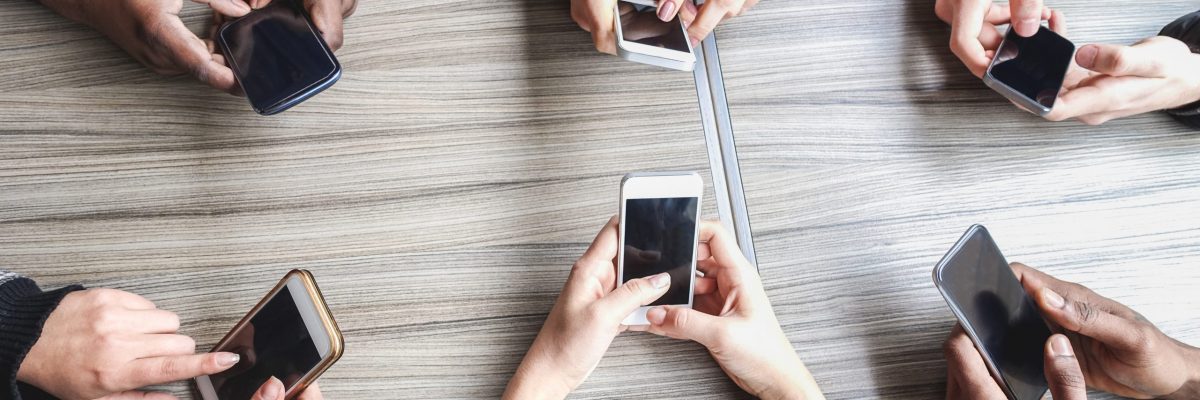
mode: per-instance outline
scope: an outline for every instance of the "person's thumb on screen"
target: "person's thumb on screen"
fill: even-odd
[[[604,308],[614,313],[614,318],[623,319],[638,308],[653,302],[665,294],[670,286],[671,281],[669,273],[661,273],[648,277],[631,280],[620,286],[600,300]]]
[[[278,379],[272,376],[268,381],[263,384],[260,388],[253,396],[250,400],[283,400],[285,391],[282,382]]]
[[[1078,360],[1075,355],[1070,342],[1063,334],[1053,334],[1045,344],[1044,359],[1044,367],[1045,375],[1051,394],[1055,400],[1086,400],[1086,384]]]

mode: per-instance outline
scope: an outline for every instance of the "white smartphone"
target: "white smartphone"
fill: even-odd
[[[614,24],[618,55],[631,61],[689,72],[694,69],[696,59],[690,39],[678,14],[670,22],[664,22],[657,17],[657,3],[653,0],[617,0],[614,6]]]
[[[203,400],[247,400],[272,376],[279,379],[285,385],[285,398],[292,399],[300,394],[341,356],[343,349],[342,336],[311,274],[303,270],[292,270],[214,347],[213,351],[235,352],[241,356],[239,363],[230,369],[214,375],[197,377],[194,382]]]
[[[645,314],[652,306],[667,305],[692,307],[701,203],[704,186],[701,177],[693,172],[670,172],[666,173],[633,173],[625,176],[621,184],[618,258],[618,285],[633,279],[642,278],[666,272],[671,276],[670,288],[662,297],[647,306],[639,308],[621,322],[626,325],[649,325]]]

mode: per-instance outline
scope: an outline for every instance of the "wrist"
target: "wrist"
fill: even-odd
[[[774,378],[774,384],[756,396],[765,400],[824,400],[823,395],[811,374],[802,362],[797,357],[788,368],[781,371],[781,375]]]
[[[561,373],[557,372],[555,368],[549,366],[548,360],[544,360],[531,350],[510,381],[501,399],[535,399],[539,400],[564,399],[574,388]]]

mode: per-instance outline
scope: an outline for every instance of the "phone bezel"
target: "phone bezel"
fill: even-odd
[[[996,48],[996,54],[989,63],[983,78],[984,84],[1025,110],[1043,117],[1047,115],[1052,111],[1052,107],[1047,107],[1038,102],[1034,99],[1029,98],[1019,91],[998,79],[992,73],[992,69],[996,64],[1000,50],[1009,42],[1008,37],[1013,31],[1011,25],[1002,36],[1001,44]],[[1040,26],[1038,30],[1043,30],[1071,44],[1072,52],[1070,59],[1074,59],[1074,54],[1076,47],[1073,42],[1044,26]],[[1071,61],[1068,61],[1068,68],[1064,70],[1062,80],[1069,73]],[[1059,89],[1061,92],[1061,85]]]
[[[227,346],[232,337],[245,328],[253,317],[271,300],[275,298],[284,287],[288,288],[289,293],[317,348],[321,361],[301,377],[294,386],[285,392],[285,398],[291,398],[302,392],[334,363],[341,357],[344,349],[344,341],[341,333],[310,271],[297,269],[288,272],[213,348],[210,352],[215,352]],[[195,377],[195,384],[203,400],[220,400],[208,376]]]
[[[1019,400],[1031,400],[1029,399],[1017,399],[1009,383],[1000,372],[994,361],[984,347],[974,328],[958,304],[951,296],[944,286],[941,277],[942,271],[949,265],[949,261],[953,259],[967,242],[977,233],[982,232],[990,243],[996,248],[996,252],[1007,266],[1007,261],[986,228],[980,224],[972,224],[936,265],[933,271],[933,279],[935,286],[971,340],[984,361],[993,378],[997,381],[1002,383],[1001,387],[1008,399]],[[1044,396],[1044,390],[1040,398]]]
[[[699,242],[700,214],[701,214],[704,186],[702,178],[696,172],[660,172],[656,173],[632,173],[624,176],[621,182],[618,233],[618,245],[616,286],[624,284],[624,264],[626,201],[630,199],[644,199],[686,197],[695,197],[697,201],[694,218],[696,222],[693,234],[692,253],[689,277],[688,303],[671,306],[691,308],[693,304],[697,258],[696,250]],[[655,306],[640,307],[623,320],[622,325],[647,325],[646,312]]]
[[[625,59],[640,63],[684,71],[693,71],[696,60],[693,46],[689,37],[685,41],[689,51],[684,52],[667,49],[624,40],[623,29],[620,14],[620,2],[624,1],[641,5],[657,6],[656,2],[640,0],[617,0],[614,4],[614,30],[618,55]],[[680,29],[686,34],[687,30],[680,18],[676,16]]]
[[[311,35],[316,38],[332,65],[331,69],[326,75],[301,89],[289,94],[276,102],[261,106],[257,104],[247,95],[247,99],[256,113],[266,116],[277,114],[293,107],[330,87],[340,79],[341,73],[341,66],[321,34],[316,30],[310,17],[304,10],[300,10]],[[230,52],[226,34],[229,28],[246,20],[246,15],[235,20],[227,22],[218,29],[216,41],[232,71],[238,84],[244,88],[242,77],[238,72],[237,61]],[[279,3],[278,7],[289,7],[292,5]],[[260,12],[264,9],[250,11],[251,13]],[[276,6],[274,3],[266,7]]]

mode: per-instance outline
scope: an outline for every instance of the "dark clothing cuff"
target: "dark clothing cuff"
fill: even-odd
[[[1193,53],[1200,53],[1200,10],[1184,16],[1167,25],[1158,35],[1177,39],[1188,45]],[[1200,129],[1200,101],[1185,106],[1165,111],[1170,115],[1191,127]]]
[[[65,295],[73,291],[81,290],[82,286],[74,285],[51,291],[43,292],[31,279],[18,277],[0,285],[0,387],[0,397],[5,397],[15,400],[29,400],[47,398],[40,390],[29,390],[29,386],[17,383],[16,378],[17,372],[25,356],[41,335],[43,324]],[[28,398],[21,397],[26,393],[30,394]]]

